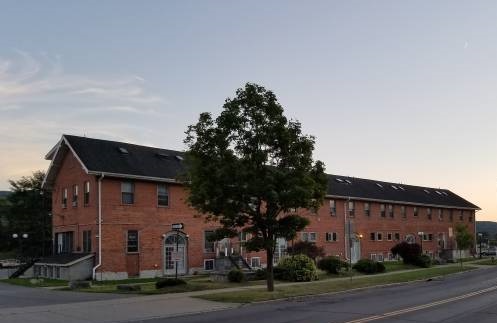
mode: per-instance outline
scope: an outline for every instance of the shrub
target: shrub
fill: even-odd
[[[413,243],[415,244],[410,244],[406,242],[402,242],[392,247],[391,251],[393,255],[399,255],[403,260],[404,264],[409,264],[416,265],[417,260],[421,255],[421,249],[420,245]]]
[[[309,257],[303,254],[296,255],[287,257],[281,259],[277,267],[278,279],[290,281],[310,281],[318,279],[317,274],[317,270],[314,261]]]
[[[172,286],[183,285],[187,282],[181,279],[169,278],[165,278],[156,282],[155,287],[156,285],[156,289],[159,289]]]
[[[228,274],[228,279],[230,282],[234,282],[238,283],[242,282],[245,278],[244,274],[241,270],[237,269],[232,269]]]
[[[370,274],[381,273],[385,272],[385,267],[382,263],[378,262],[368,259],[360,259],[352,268],[362,273]]]
[[[263,280],[267,279],[267,270],[265,269],[257,269],[254,276],[254,280]],[[273,274],[274,272],[274,267],[273,269]]]
[[[341,270],[343,268],[347,268],[349,267],[347,263],[346,262],[341,260],[337,257],[331,256],[321,259],[318,263],[318,268],[332,274],[338,274]]]
[[[419,267],[427,268],[431,266],[432,262],[431,263],[431,258],[427,255],[420,255],[420,256],[416,258],[414,265],[415,265]]]
[[[314,243],[306,241],[298,241],[300,242],[296,242],[293,246],[288,247],[287,250],[290,255],[298,255],[303,254],[314,260],[319,257],[324,257],[325,255],[324,249],[323,247],[319,247]]]

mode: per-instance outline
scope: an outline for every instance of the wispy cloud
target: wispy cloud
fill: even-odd
[[[56,142],[62,133],[66,133],[137,142],[147,142],[152,138],[161,138],[162,121],[167,118],[167,102],[162,96],[152,92],[144,78],[133,73],[126,75],[102,75],[92,76],[70,73],[65,71],[60,57],[46,54],[33,54],[18,50],[8,57],[0,57],[0,161],[0,189],[6,188],[7,179],[29,174],[33,170],[46,168],[46,162],[42,159],[47,150]]]

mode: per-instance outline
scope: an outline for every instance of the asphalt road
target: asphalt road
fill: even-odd
[[[110,299],[126,297],[126,295],[118,294],[83,293],[67,291],[56,291],[40,288],[34,288],[18,286],[2,283],[0,283],[0,308],[22,307],[61,304]]]
[[[332,295],[273,302],[245,306],[240,308],[173,318],[148,320],[147,323],[171,322],[180,323],[206,323],[210,322],[237,323],[305,323],[328,323],[351,322],[357,323],[374,322],[405,322],[484,323],[497,322],[497,267],[454,275],[441,279],[404,285],[400,285]]]

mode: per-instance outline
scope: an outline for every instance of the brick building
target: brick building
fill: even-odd
[[[244,234],[237,239],[209,242],[206,238],[216,227],[216,223],[207,222],[185,203],[186,193],[183,186],[175,179],[182,170],[183,153],[175,151],[83,137],[64,135],[46,157],[51,162],[43,187],[52,191],[53,201],[52,211],[53,219],[54,249],[56,253],[95,254],[93,273],[96,279],[118,279],[136,276],[149,277],[174,274],[177,266],[178,274],[215,270],[217,259],[236,254],[253,267],[264,266],[265,258],[262,253],[247,253],[243,247]],[[448,254],[455,248],[454,231],[455,224],[462,223],[475,233],[475,212],[478,207],[448,190],[399,184],[329,174],[327,195],[323,206],[317,210],[296,210],[310,219],[311,223],[297,238],[314,242],[323,247],[328,255],[337,255],[345,259],[371,258],[382,261],[392,259],[389,249],[400,241],[421,242],[424,252],[433,256]],[[284,255],[289,242],[279,238],[276,259]],[[184,228],[179,231],[173,231],[171,225],[183,222]]]

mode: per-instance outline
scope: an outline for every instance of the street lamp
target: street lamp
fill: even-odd
[[[12,236],[13,239],[18,239],[19,247],[19,258],[22,258],[23,251],[22,244],[23,239],[26,239],[30,236],[26,233],[18,234],[17,233],[13,233]]]
[[[418,232],[418,237],[419,235],[420,240],[421,254],[423,254],[423,242],[424,232]]]
[[[482,256],[482,241],[483,235],[482,233],[478,233],[479,241],[479,257],[481,260]]]

